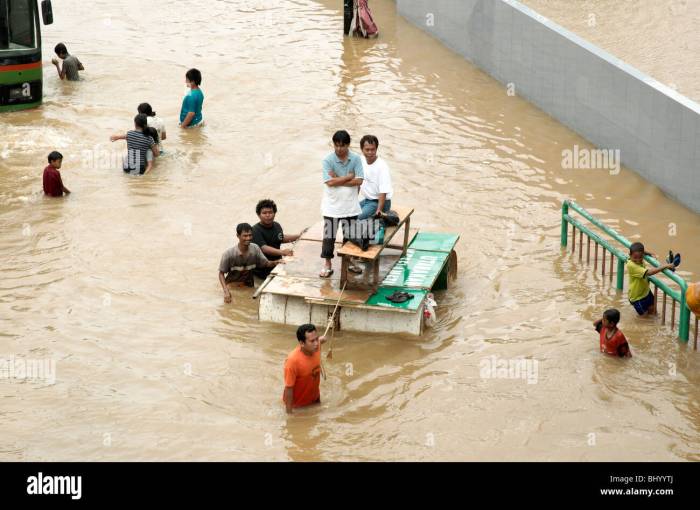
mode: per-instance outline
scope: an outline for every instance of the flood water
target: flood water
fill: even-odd
[[[700,3],[695,0],[521,0],[524,4],[598,46],[659,81],[696,101],[700,101],[700,67],[697,56],[700,51]]]
[[[382,34],[378,40],[342,39],[341,1],[281,0],[55,1],[55,24],[44,29],[45,103],[41,109],[0,116],[0,356],[56,360],[56,384],[0,380],[0,460],[700,460],[700,358],[657,319],[638,319],[625,297],[586,264],[559,249],[561,200],[572,197],[619,231],[661,254],[670,248],[683,253],[682,277],[698,280],[700,219],[628,170],[563,170],[561,150],[588,146],[584,140],[521,99],[398,16],[391,0],[370,1]],[[412,223],[426,230],[460,232],[458,280],[438,296],[438,325],[421,338],[339,332],[321,389],[323,404],[287,417],[281,403],[283,361],[296,344],[294,328],[257,322],[257,303],[243,290],[226,306],[216,276],[221,253],[233,244],[236,223],[256,220],[254,206],[260,198],[272,197],[280,207],[277,219],[290,234],[320,220],[320,161],[329,150],[332,131],[347,128],[357,142],[364,133],[374,133],[392,170],[396,203],[416,208]],[[130,178],[113,161],[124,148],[123,142],[109,143],[109,135],[129,129],[138,103],[148,100],[167,125],[166,153],[151,175]],[[591,322],[610,306],[618,307],[635,357],[625,361],[601,355]],[[206,127],[182,132],[176,125],[188,67],[202,70]],[[528,380],[481,378],[481,362],[490,357],[537,360],[537,376]],[[73,193],[65,199],[43,198],[40,177],[48,153],[56,148],[64,154],[62,177]],[[49,62],[53,45],[62,40],[86,67],[81,83],[61,83]]]

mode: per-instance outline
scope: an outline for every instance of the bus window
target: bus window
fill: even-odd
[[[0,50],[15,50],[32,49],[36,48],[35,24],[34,15],[34,0],[0,0]]]

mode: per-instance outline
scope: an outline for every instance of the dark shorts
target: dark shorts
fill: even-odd
[[[648,294],[645,298],[634,302],[629,302],[632,304],[639,315],[643,315],[646,313],[650,306],[654,304],[654,295],[650,290]]]

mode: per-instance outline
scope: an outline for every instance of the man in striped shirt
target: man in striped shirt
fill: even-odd
[[[125,135],[114,135],[109,138],[113,142],[119,140],[126,140],[128,153],[124,161],[123,170],[128,173],[143,174],[150,172],[153,166],[153,162],[149,155],[149,149],[156,158],[160,154],[158,146],[154,138],[144,132],[147,128],[147,116],[144,114],[138,114],[134,119],[135,129],[127,132]]]

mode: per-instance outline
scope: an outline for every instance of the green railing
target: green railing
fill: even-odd
[[[569,243],[569,225],[572,225],[572,240],[571,245],[572,253],[576,252],[576,230],[579,230],[579,260],[583,260],[583,235],[587,235],[587,262],[591,260],[591,241],[595,242],[594,263],[597,271],[599,246],[602,247],[602,275],[606,277],[606,265],[607,253],[611,254],[608,275],[611,283],[614,275],[613,265],[616,258],[616,288],[623,291],[624,281],[625,264],[628,258],[628,250],[622,251],[614,246],[611,242],[592,231],[590,227],[585,225],[578,219],[571,216],[572,210],[626,248],[628,249],[632,243],[614,230],[595,218],[583,208],[571,200],[564,200],[562,207],[561,245],[566,248]],[[648,277],[655,287],[654,292],[656,299],[660,288],[664,294],[663,301],[662,324],[666,323],[666,296],[671,296],[672,302],[671,329],[675,327],[676,302],[680,309],[678,336],[681,341],[687,342],[689,338],[691,312],[686,303],[687,282],[672,271],[664,270],[663,274],[674,283],[678,285],[678,289],[672,288],[669,283],[655,276]],[[660,267],[659,262],[651,256],[645,256],[645,260],[654,267]],[[695,323],[695,337],[694,346],[697,350],[698,328],[698,320],[696,316]]]

